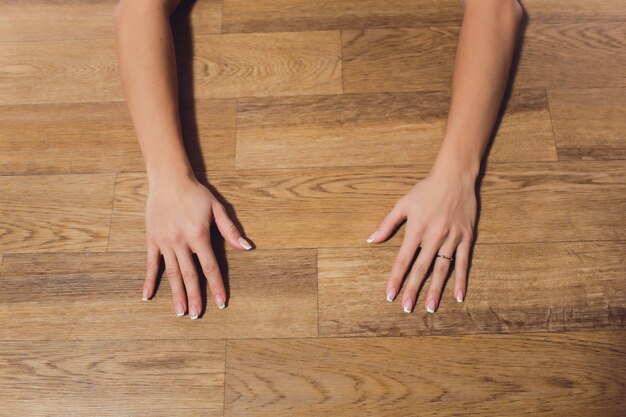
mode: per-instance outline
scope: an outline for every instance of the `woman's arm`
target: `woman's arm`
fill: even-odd
[[[427,177],[418,183],[403,197],[399,200],[368,241],[377,243],[386,240],[403,220],[407,220],[404,240],[392,267],[387,288],[387,300],[392,301],[396,297],[403,279],[419,246],[421,250],[408,275],[402,299],[403,308],[407,313],[413,310],[418,291],[436,255],[451,257],[456,250],[454,295],[458,302],[462,302],[466,292],[467,271],[476,215],[475,183],[480,170],[480,164],[497,117],[506,85],[523,10],[516,0],[466,0],[465,13],[458,43],[452,87],[452,96],[446,129],[440,150]],[[437,309],[445,279],[452,261],[437,256],[431,282],[425,302],[425,309],[432,313]]]
[[[151,298],[154,292],[160,256],[164,256],[167,275],[172,291],[174,309],[179,316],[188,311],[192,319],[197,318],[202,310],[201,288],[192,253],[197,254],[217,307],[224,308],[226,295],[219,267],[213,252],[209,232],[213,217],[226,241],[236,249],[250,249],[250,245],[242,237],[228,216],[222,204],[217,201],[209,190],[197,181],[185,151],[178,109],[178,88],[174,48],[169,17],[181,0],[159,0],[152,1],[120,0],[115,11],[117,50],[121,77],[127,103],[146,165],[149,187],[146,216],[147,269],[143,292],[143,300]]]

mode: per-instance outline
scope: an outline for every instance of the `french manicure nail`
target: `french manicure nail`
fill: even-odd
[[[395,298],[396,294],[396,292],[395,288],[390,288],[387,294],[386,299],[388,302],[392,302]]]
[[[368,243],[372,243],[376,238],[377,237],[379,232],[377,231],[375,231],[367,240]]]
[[[411,313],[412,307],[412,302],[411,300],[407,300],[404,304],[403,307],[405,313]]]
[[[430,313],[434,313],[436,308],[436,303],[434,299],[431,299],[428,303],[426,307],[426,311]]]
[[[176,309],[177,313],[176,313],[178,317],[180,317],[184,315],[185,313],[184,307],[183,307],[182,303],[177,303],[177,307]]]
[[[195,320],[198,319],[198,311],[196,306],[191,306],[190,311],[190,316],[191,320]]]
[[[245,250],[249,250],[253,248],[252,247],[248,241],[247,241],[242,237],[241,236],[238,240],[238,242]]]
[[[463,293],[461,289],[458,289],[456,293],[456,299],[458,303],[462,303],[463,301]]]
[[[215,297],[216,303],[219,309],[224,309],[225,307],[225,303],[223,297],[219,295],[218,295]]]
[[[143,294],[142,299],[144,301],[148,301],[149,297],[149,292],[148,288],[144,288],[143,290]]]

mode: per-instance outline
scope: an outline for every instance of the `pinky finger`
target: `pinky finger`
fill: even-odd
[[[466,292],[467,279],[469,255],[472,239],[468,238],[464,238],[457,247],[455,255],[455,265],[454,267],[455,273],[454,292],[456,300],[460,303],[464,300]]]
[[[145,301],[149,300],[152,296],[154,292],[160,261],[160,251],[157,245],[153,243],[148,243],[147,249],[146,275],[145,279],[142,298]]]

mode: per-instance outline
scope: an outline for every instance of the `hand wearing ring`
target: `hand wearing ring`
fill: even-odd
[[[368,240],[371,244],[387,240],[396,228],[406,219],[406,225],[404,237],[390,273],[386,290],[387,299],[390,303],[396,298],[404,281],[402,300],[403,310],[408,313],[413,311],[419,290],[434,259],[433,274],[424,303],[424,309],[432,314],[437,310],[447,275],[453,264],[455,272],[453,297],[460,303],[465,299],[468,262],[473,240],[477,206],[475,183],[476,177],[466,173],[470,171],[452,169],[449,164],[437,165],[437,161],[428,176],[414,185],[410,191],[400,199]],[[412,262],[419,247],[419,251],[416,261]]]

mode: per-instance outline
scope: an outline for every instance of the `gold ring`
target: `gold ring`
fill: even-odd
[[[441,257],[445,259],[447,259],[451,261],[454,259],[452,257],[448,257],[444,255],[438,254],[437,253],[437,257]]]

